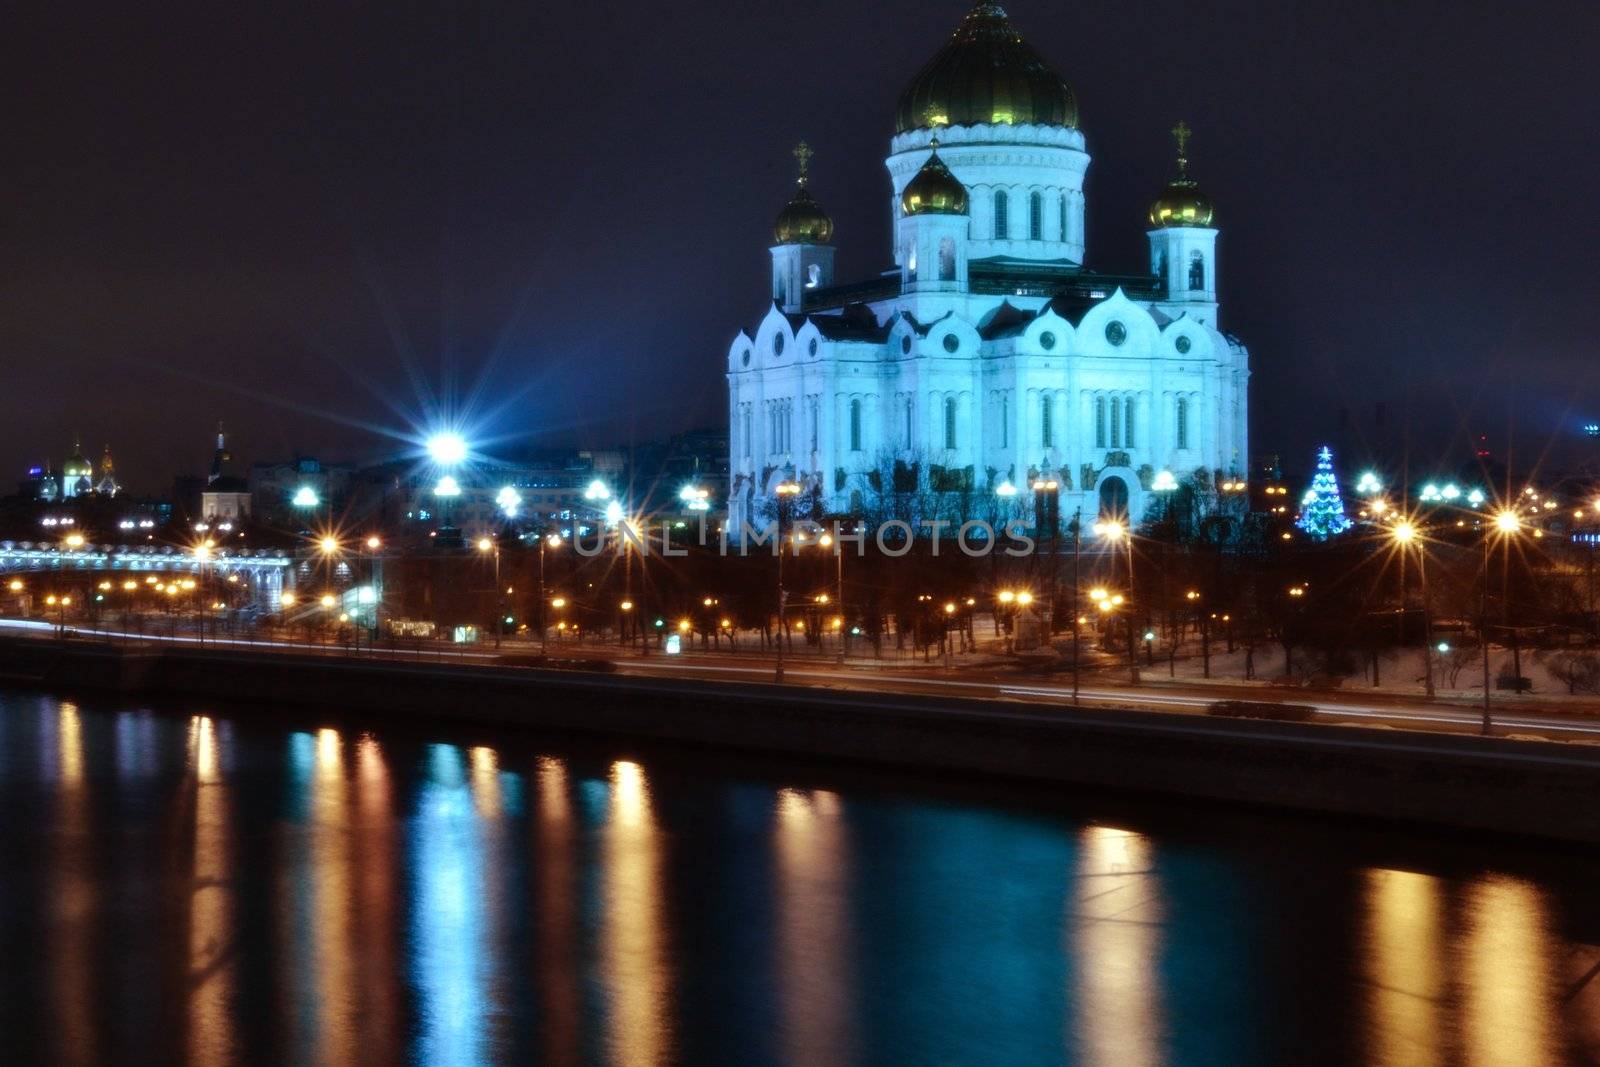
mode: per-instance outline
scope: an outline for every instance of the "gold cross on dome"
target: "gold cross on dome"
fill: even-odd
[[[804,186],[808,177],[808,167],[810,159],[814,157],[814,152],[806,141],[802,140],[794,149],[792,154],[797,161],[799,170],[798,177],[798,183]]]
[[[1191,129],[1184,120],[1180,120],[1177,125],[1172,128],[1171,132],[1177,144],[1178,154],[1181,158],[1186,155],[1186,145],[1192,134]]]

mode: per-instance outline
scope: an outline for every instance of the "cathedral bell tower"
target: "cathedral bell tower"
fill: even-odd
[[[1160,305],[1172,314],[1185,313],[1193,319],[1215,327],[1218,319],[1216,244],[1218,232],[1213,226],[1215,208],[1188,173],[1187,143],[1192,131],[1182,120],[1171,131],[1177,147],[1177,174],[1149,210],[1151,270],[1160,280],[1164,298]]]
[[[896,259],[901,271],[902,293],[964,292],[968,287],[969,200],[967,190],[939,157],[937,136],[931,142],[930,156],[902,192],[896,228]]]
[[[832,286],[834,275],[833,221],[807,188],[809,161],[815,153],[803,140],[793,151],[798,164],[797,189],[793,197],[778,215],[774,228],[775,245],[770,249],[772,257],[772,299],[784,312],[794,313],[802,311],[806,292]]]

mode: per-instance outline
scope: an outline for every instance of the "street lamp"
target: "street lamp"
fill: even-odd
[[[1048,529],[1050,544],[1049,567],[1049,610],[1044,620],[1046,637],[1054,634],[1059,544],[1059,481],[1044,474],[1031,481],[1031,488],[1035,496],[1035,523],[1038,530]]]
[[[1416,527],[1410,520],[1402,519],[1391,528],[1391,537],[1401,553],[1402,567],[1405,553],[1414,543],[1417,547],[1419,570],[1419,580],[1423,605],[1424,625],[1424,638],[1423,643],[1425,678],[1425,692],[1428,699],[1433,699],[1436,694],[1432,662],[1433,643],[1431,633],[1431,616],[1426,567],[1427,552]],[[1404,608],[1404,590],[1402,585],[1401,598],[1402,619]]]
[[[547,654],[548,636],[548,622],[546,616],[546,548],[559,548],[563,542],[558,534],[552,533],[540,537],[539,543],[539,613],[541,648],[541,655]]]
[[[1133,542],[1132,535],[1122,522],[1112,519],[1097,522],[1093,528],[1095,534],[1114,546],[1121,542],[1126,548],[1127,584],[1129,598],[1134,595]],[[1131,683],[1137,686],[1140,682],[1140,678],[1135,647],[1132,613],[1130,609],[1126,617],[1130,679]]]
[[[442,467],[448,468],[458,466],[467,459],[469,452],[467,442],[461,434],[450,430],[432,435],[426,442],[427,451],[435,463]]]
[[[1521,518],[1513,508],[1502,508],[1493,515],[1492,529],[1486,531],[1483,540],[1483,561],[1484,579],[1481,610],[1480,629],[1483,663],[1483,711],[1481,727],[1483,733],[1488,736],[1492,727],[1490,667],[1487,629],[1490,577],[1490,551],[1493,538],[1498,537],[1505,547],[1508,563],[1510,541],[1521,531],[1523,524]],[[1509,605],[1505,604],[1505,612],[1509,614]],[[1520,665],[1516,666],[1520,677]]]
[[[487,554],[492,552],[494,564],[494,578],[496,594],[495,605],[496,613],[494,617],[494,647],[499,649],[502,625],[501,621],[504,617],[503,595],[500,584],[500,552],[498,542],[488,537],[479,538],[476,546],[479,552]]]
[[[786,593],[783,576],[784,556],[784,533],[789,501],[800,494],[802,486],[791,478],[776,484],[774,491],[778,499],[778,520],[777,543],[778,555],[777,578],[778,602],[778,642],[775,672],[775,683],[782,683],[784,679],[785,626],[786,614]]]

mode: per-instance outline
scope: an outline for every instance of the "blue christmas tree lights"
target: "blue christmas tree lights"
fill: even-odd
[[[1315,540],[1325,540],[1343,533],[1354,525],[1345,512],[1337,477],[1334,471],[1332,449],[1324,445],[1318,452],[1316,470],[1310,487],[1302,498],[1300,513],[1295,525]]]

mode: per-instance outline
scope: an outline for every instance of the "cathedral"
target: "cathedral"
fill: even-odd
[[[1139,522],[1159,494],[1186,486],[1203,508],[1246,470],[1248,352],[1220,329],[1216,215],[1189,170],[1187,125],[1177,125],[1175,173],[1148,211],[1148,272],[1103,274],[1086,267],[1084,179],[1090,159],[1073,89],[1022,39],[999,4],[981,0],[899,97],[889,152],[894,267],[873,278],[843,283],[834,277],[834,225],[809,185],[807,145],[798,147],[799,186],[776,220],[771,257],[771,309],[753,331],[741,331],[729,349],[730,523],[771,521],[779,484],[828,514],[884,514],[888,498],[922,501],[912,511],[962,519],[1030,518],[1036,493],[1060,494],[1054,512]]]

